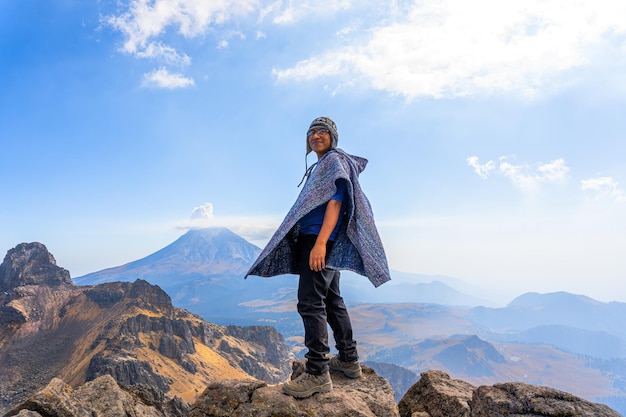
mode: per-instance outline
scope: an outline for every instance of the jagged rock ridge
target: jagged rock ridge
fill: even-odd
[[[128,415],[162,417],[339,417],[343,416],[374,417],[513,417],[617,417],[621,415],[603,405],[592,403],[555,389],[520,383],[509,383],[477,387],[460,380],[454,380],[441,371],[423,372],[420,380],[412,386],[396,407],[390,384],[365,365],[362,379],[350,379],[338,372],[331,372],[334,389],[330,392],[298,400],[281,393],[280,385],[272,385],[256,380],[240,380],[218,381],[210,384],[191,407],[181,401],[164,398],[158,391],[146,386],[123,386],[107,375],[88,382],[75,390],[58,379],[53,379],[47,387],[10,411],[6,416],[39,417],[63,416],[68,417]],[[293,378],[304,371],[304,361],[298,361],[293,364]]]
[[[142,280],[78,287],[71,283],[68,272],[57,266],[43,244],[20,244],[8,253],[0,268],[3,286],[0,305],[0,413],[46,385],[54,376],[75,388],[102,375],[109,375],[125,386],[151,386],[170,399],[177,397],[191,403],[208,383],[226,378],[245,379],[255,378],[271,382],[283,381],[289,373],[289,351],[281,335],[272,327],[260,326],[247,327],[221,326],[207,322],[195,315],[172,306],[170,297],[161,289]]]

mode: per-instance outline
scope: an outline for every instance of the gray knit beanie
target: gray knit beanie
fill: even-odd
[[[322,127],[328,129],[330,133],[331,137],[331,149],[336,149],[338,142],[338,135],[337,128],[335,123],[332,119],[328,117],[323,116],[315,119],[313,121],[309,127],[309,129],[317,127]],[[306,146],[307,154],[312,151],[307,136],[306,141]]]

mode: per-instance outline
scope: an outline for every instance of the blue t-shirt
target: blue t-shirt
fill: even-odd
[[[312,210],[299,221],[300,229],[300,233],[305,234],[319,235],[328,203],[328,201]],[[346,194],[346,186],[345,181],[338,181],[336,194],[331,197],[331,200],[337,200],[335,201],[343,202]],[[335,227],[329,238],[329,242],[335,240],[342,222],[344,212],[345,212],[344,206],[342,203],[342,206],[339,218]]]

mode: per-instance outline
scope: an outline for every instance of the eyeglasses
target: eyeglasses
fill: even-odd
[[[331,132],[328,130],[330,129],[322,128],[312,128],[307,131],[307,138],[310,137],[311,137],[316,134],[320,135]]]

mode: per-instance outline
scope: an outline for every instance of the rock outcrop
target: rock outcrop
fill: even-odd
[[[107,375],[86,383],[75,390],[60,379],[55,378],[42,390],[24,402],[7,413],[5,417],[13,416],[28,417],[89,417],[93,416],[120,417],[132,416],[159,417],[185,417],[188,413],[188,405],[179,399],[170,400],[165,398],[157,391],[146,386],[122,388],[111,376]]]
[[[68,271],[57,266],[55,258],[48,251],[44,244],[36,242],[32,243],[23,243],[8,251],[3,262],[0,266],[0,291],[8,291],[19,286],[32,285],[41,285],[43,284],[53,286],[66,284],[73,285]]]
[[[469,417],[471,412],[469,403],[472,397],[474,386],[464,381],[451,379],[446,373],[439,371],[429,371],[421,374],[421,378],[408,390],[398,404],[399,412],[401,417],[414,417],[412,414],[418,412],[427,413],[423,416],[438,417]]]
[[[8,251],[0,268],[0,326],[8,330],[12,330],[26,323],[31,324],[23,327],[22,332],[35,332],[45,326],[49,326],[54,319],[48,312],[47,305],[54,304],[59,305],[74,288],[68,271],[56,265],[56,261],[43,244],[36,242],[32,243],[23,243]]]
[[[329,393],[315,395],[307,399],[297,400],[282,393],[280,385],[271,385],[258,380],[234,380],[214,382],[208,386],[192,407],[177,398],[169,399],[161,394],[159,390],[143,385],[128,386],[117,382],[113,377],[106,375],[94,379],[75,389],[55,378],[42,390],[10,411],[4,416],[37,417],[68,417],[115,416],[186,417],[291,417],[334,417],[343,416],[366,417],[397,417],[398,413],[391,387],[385,379],[379,376],[370,368],[365,366],[363,370],[363,378],[349,379],[341,373],[332,372],[334,390]],[[304,372],[304,363],[296,360],[293,364],[293,378]]]
[[[522,417],[563,417],[567,416],[584,417],[621,417],[619,413],[604,405],[593,403],[564,392],[552,388],[515,382],[476,387],[464,381],[452,379],[446,373],[439,371],[429,371],[421,374],[421,379],[413,385],[398,404],[400,417],[503,417],[507,416]]]
[[[474,393],[471,401],[472,417],[523,416],[556,416],[597,417],[622,417],[616,412],[605,405],[589,402],[570,394],[549,387],[537,386],[519,382],[511,382],[479,387]]]
[[[363,378],[349,379],[341,373],[331,371],[333,389],[330,393],[316,394],[309,398],[298,400],[282,393],[281,386],[251,379],[223,380],[211,383],[191,407],[178,398],[167,398],[158,389],[143,384],[130,386],[119,383],[109,375],[101,376],[75,389],[56,378],[45,388],[9,412],[4,416],[41,417],[142,416],[167,417],[335,417],[525,417],[620,417],[620,414],[603,405],[595,404],[551,388],[519,383],[508,383],[477,387],[461,380],[451,379],[446,373],[439,371],[423,372],[421,378],[406,394],[396,407],[390,384],[367,366],[363,366]],[[292,376],[297,377],[304,369],[304,361],[295,361]]]
[[[221,382],[210,385],[191,408],[189,417],[216,417],[220,416],[243,417],[247,416],[262,417],[284,416],[303,417],[332,417],[343,416],[366,417],[391,417],[398,416],[393,391],[387,380],[377,375],[371,368],[363,366],[363,378],[351,379],[338,372],[331,371],[333,389],[330,393],[316,394],[309,398],[298,400],[282,393],[280,385],[270,385],[257,381],[237,381]],[[292,379],[304,372],[304,361],[294,361],[292,367]]]

